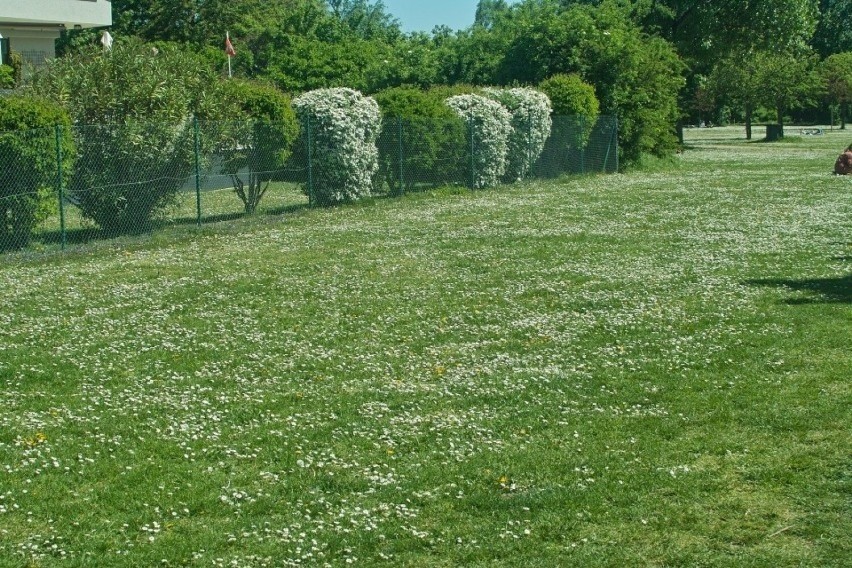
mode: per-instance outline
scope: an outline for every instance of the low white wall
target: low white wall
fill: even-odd
[[[112,24],[112,4],[106,0],[0,0],[0,24],[12,22],[26,24],[63,25],[72,30],[74,26],[89,27],[108,26]]]

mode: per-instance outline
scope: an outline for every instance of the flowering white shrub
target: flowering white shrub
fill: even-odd
[[[512,132],[511,115],[500,103],[479,95],[470,94],[453,96],[447,99],[446,104],[467,122],[468,134],[472,137],[473,163],[473,188],[489,187],[499,184],[506,169],[508,141]]]
[[[544,93],[528,88],[516,88],[508,89],[486,88],[482,91],[490,98],[502,104],[510,113],[513,131],[509,138],[506,169],[504,179],[510,182],[520,181],[527,175],[540,156],[550,135],[552,124],[551,113],[552,109],[550,99]]]
[[[381,117],[379,107],[375,100],[355,90],[343,88],[313,90],[293,100],[293,106],[302,125],[302,136],[309,136],[313,166],[312,189],[314,199],[321,204],[331,204],[356,200],[371,194],[373,178],[378,169],[378,152],[376,144],[381,128]]]

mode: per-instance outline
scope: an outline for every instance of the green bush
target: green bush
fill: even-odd
[[[583,171],[583,153],[589,143],[599,116],[599,103],[593,86],[585,82],[576,74],[557,74],[543,81],[538,88],[550,98],[553,111],[553,123],[551,135],[545,146],[538,173],[546,177],[556,177],[567,171],[576,171],[576,164],[580,164],[580,171]]]
[[[61,107],[39,98],[14,96],[0,98],[0,192],[0,250],[23,248],[29,243],[34,226],[57,208],[57,125],[60,126],[60,148],[64,159],[62,165],[66,173],[70,170],[73,154],[70,133],[70,119]]]
[[[569,140],[572,147],[581,148],[586,145],[599,115],[599,103],[593,86],[585,82],[577,74],[557,74],[543,81],[538,88],[550,98],[553,115],[563,117],[583,117],[578,122],[583,126],[575,129],[569,137],[559,132],[559,138]]]
[[[23,59],[20,53],[12,51],[8,62],[4,62],[11,67],[13,71],[14,86],[21,85],[23,77]]]
[[[15,71],[13,67],[9,65],[4,64],[0,66],[0,89],[14,89],[16,85],[15,75]]]
[[[221,82],[196,55],[174,46],[160,45],[157,50],[136,40],[116,43],[109,53],[93,47],[53,61],[35,79],[33,89],[64,104],[76,125],[77,166],[70,184],[70,193],[85,217],[90,218],[110,235],[148,230],[155,215],[173,204],[179,190],[193,171],[195,161],[193,115],[201,119],[219,118],[225,103],[218,86]],[[202,150],[216,141],[202,138]]]
[[[273,86],[242,80],[233,80],[225,83],[225,93],[241,111],[236,121],[224,125],[222,140],[219,145],[219,152],[223,158],[223,172],[232,178],[235,192],[244,205],[246,214],[253,214],[263,197],[271,181],[284,167],[293,150],[293,144],[298,137],[299,125],[289,97]]]
[[[618,117],[620,152],[625,163],[636,162],[642,154],[649,153],[659,156],[671,155],[678,146],[675,125],[680,115],[677,102],[677,94],[684,84],[682,75],[683,63],[669,43],[660,38],[653,37],[639,42],[623,56],[623,76],[611,89],[605,107]]]
[[[379,178],[395,193],[401,189],[399,181],[402,175],[404,189],[409,192],[418,185],[435,186],[462,182],[466,179],[465,154],[468,146],[464,122],[445,103],[447,89],[435,89],[426,91],[412,87],[395,87],[374,95],[383,114],[384,124],[378,143],[379,151]]]

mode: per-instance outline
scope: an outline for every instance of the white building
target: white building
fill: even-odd
[[[38,66],[43,64],[45,60],[55,57],[55,42],[63,29],[77,29],[107,26],[112,24],[111,0],[0,0],[0,34],[3,38],[2,43],[4,64],[10,48],[14,52],[20,53],[26,65]]]

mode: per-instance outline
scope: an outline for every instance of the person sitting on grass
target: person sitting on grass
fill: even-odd
[[[847,175],[852,174],[852,144],[837,158],[834,170],[836,175]]]

